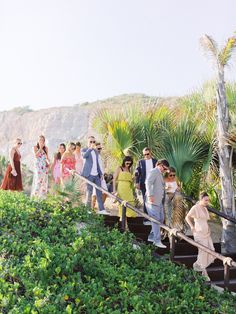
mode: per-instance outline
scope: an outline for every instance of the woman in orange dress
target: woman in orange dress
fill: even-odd
[[[10,150],[9,159],[10,159],[10,163],[8,166],[0,188],[4,190],[21,191],[23,190],[22,180],[21,171],[21,166],[20,162],[21,156],[19,149],[21,147],[22,143],[21,139],[17,138],[15,144]]]
[[[73,170],[75,170],[76,162],[74,152],[76,148],[75,144],[71,142],[71,143],[68,144],[65,152],[62,156],[61,161],[61,179],[62,187],[64,187],[66,182],[70,180],[72,177],[71,173],[66,169]]]
[[[189,225],[192,231],[195,241],[205,246],[215,252],[215,250],[211,236],[209,226],[207,222],[210,218],[207,208],[205,207],[209,205],[209,198],[208,193],[204,192],[200,194],[200,201],[195,205],[191,209],[188,213],[185,219]],[[197,261],[193,265],[194,270],[199,271],[209,280],[210,280],[207,274],[206,268],[213,262],[215,258],[210,254],[204,251],[199,249],[198,254]]]

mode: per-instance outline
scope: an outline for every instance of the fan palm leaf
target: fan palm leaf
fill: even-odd
[[[191,124],[186,121],[184,121],[177,125],[175,129],[173,128],[166,129],[166,134],[164,142],[160,143],[159,149],[157,153],[159,158],[165,158],[169,161],[170,165],[176,169],[177,175],[179,179],[182,183],[187,184],[191,178],[193,173],[194,166],[206,159],[209,150],[209,146],[205,140],[197,131],[195,126]]]

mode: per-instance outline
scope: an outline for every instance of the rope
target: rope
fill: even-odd
[[[225,265],[232,266],[232,262],[233,262],[232,258],[228,257],[225,257],[223,260],[223,265]]]
[[[128,202],[124,200],[121,202],[121,205],[127,207],[127,204]]]
[[[169,231],[170,236],[174,236],[173,235],[177,237],[177,233],[180,231],[176,228],[174,228]]]

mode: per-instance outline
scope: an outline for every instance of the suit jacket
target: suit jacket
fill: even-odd
[[[91,153],[93,151],[94,151],[96,155],[97,165],[97,169],[99,177],[103,176],[102,175],[102,172],[100,168],[98,157],[98,153],[95,149],[89,148],[85,148],[81,150],[82,155],[84,159],[84,163],[83,168],[81,174],[82,176],[87,177],[91,174],[91,172],[93,164],[93,159]]]
[[[142,189],[145,188],[146,172],[146,164],[145,159],[142,159],[138,161],[137,164],[135,171],[135,180],[136,184],[140,184],[140,188]],[[155,167],[157,160],[153,158],[152,159],[153,164],[153,168]]]
[[[147,177],[146,182],[146,195],[147,197],[152,196],[154,197],[154,205],[159,205],[159,206],[163,204],[163,202],[165,195],[165,185],[162,173],[160,171],[156,166],[154,169],[152,169]]]

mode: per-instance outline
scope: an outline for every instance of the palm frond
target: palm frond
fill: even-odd
[[[205,35],[200,38],[200,44],[204,51],[208,56],[212,57],[214,61],[217,61],[218,59],[218,48],[217,44],[213,38],[208,35]]]
[[[107,140],[110,146],[114,152],[119,160],[125,155],[127,155],[131,149],[133,145],[132,136],[128,123],[124,120],[120,120],[122,121],[115,121],[112,123],[108,125],[108,129],[109,135]]]
[[[166,129],[166,136],[164,140],[161,144],[157,153],[159,158],[166,158],[169,162],[176,170],[177,175],[179,179],[182,183],[187,184],[191,178],[193,173],[193,169],[195,165],[206,158],[209,148],[208,144],[205,141],[197,132],[196,127],[187,121],[183,121],[174,127],[174,128]]]
[[[236,36],[232,36],[227,40],[226,44],[219,53],[219,61],[222,66],[228,65],[227,64],[231,57],[236,47]]]

